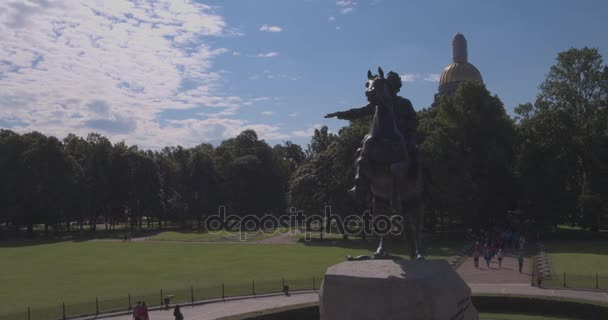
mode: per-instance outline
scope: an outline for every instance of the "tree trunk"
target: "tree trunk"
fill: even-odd
[[[49,229],[48,223],[44,223],[44,231],[45,237],[48,237],[49,233],[48,227]]]
[[[32,225],[31,223],[27,225],[27,232],[29,237],[33,237],[33,223]]]

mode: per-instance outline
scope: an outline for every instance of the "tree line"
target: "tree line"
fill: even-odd
[[[283,214],[291,207],[317,215],[329,204],[335,214],[363,213],[346,192],[352,185],[356,151],[369,128],[370,119],[358,119],[334,134],[325,127],[315,130],[306,150],[289,141],[271,146],[250,129],[217,145],[202,144],[192,148],[166,147],[159,151],[143,150],[121,142],[113,144],[97,132],[82,138],[71,134],[62,140],[36,132],[18,134],[9,130],[0,130],[0,221],[6,230],[33,229],[35,225],[43,225],[45,231],[88,227],[93,231],[101,220],[109,229],[126,222],[132,228],[141,228],[142,223],[161,227],[170,222],[201,229],[204,216],[218,212],[218,206],[225,206],[229,214]],[[514,119],[508,115],[499,97],[490,93],[482,83],[464,82],[453,95],[438,97],[433,105],[419,111],[418,146],[424,163],[426,218],[425,224],[432,229],[456,225],[476,229],[488,224],[513,220],[526,221],[538,227],[554,226],[559,223],[573,223],[597,231],[605,221],[608,203],[608,69],[597,49],[586,48],[561,51],[540,87],[536,101],[517,106]]]

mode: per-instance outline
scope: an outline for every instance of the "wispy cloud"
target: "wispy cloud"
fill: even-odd
[[[341,14],[345,14],[352,13],[354,10],[357,4],[357,2],[350,0],[337,0],[336,2],[336,6],[337,6],[339,11]]]
[[[260,27],[259,31],[268,32],[282,32],[283,30],[281,27],[277,26],[273,26],[264,24]]]
[[[255,128],[262,138],[283,138],[279,127],[226,118],[236,113],[243,104],[243,99],[225,92],[222,86],[222,72],[213,70],[214,57],[231,51],[213,46],[208,37],[239,36],[211,6],[191,1],[136,1],[116,0],[91,3],[69,0],[45,1],[10,1],[0,1],[0,118],[0,122],[8,123],[19,132],[35,130],[61,137],[71,132],[84,136],[92,130],[101,131],[114,141],[121,140],[152,148],[173,144],[193,145],[205,140],[230,137],[247,128]],[[165,110],[205,108],[206,119],[171,120],[158,118]],[[270,52],[260,56],[273,58],[278,53]]]
[[[290,117],[296,117],[300,114],[297,112],[293,112],[287,115]]]
[[[280,54],[277,52],[269,52],[267,53],[258,53],[256,56],[256,57],[261,58],[269,58],[278,56]]]
[[[328,19],[329,22],[335,22],[336,20],[337,19],[333,16],[330,16]]]
[[[401,74],[400,76],[402,81],[405,82],[412,82],[420,78],[420,75],[418,74]]]
[[[439,82],[441,75],[442,74],[433,73],[429,73],[431,74],[426,75],[424,79],[425,81],[434,82]]]
[[[270,116],[274,114],[274,112],[272,111],[264,111],[260,113],[263,115],[268,116]]]
[[[310,137],[314,134],[314,130],[322,127],[322,124],[319,124],[317,123],[306,129],[292,131],[292,136],[301,138]]]
[[[420,80],[422,80],[430,82],[438,82],[440,78],[441,75],[436,73],[430,73],[426,74],[400,74],[401,80],[404,82],[412,82]]]

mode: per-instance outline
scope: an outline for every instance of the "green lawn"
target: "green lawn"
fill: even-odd
[[[226,242],[253,241],[260,240],[281,234],[281,232],[287,232],[286,229],[276,229],[271,231],[243,232],[244,233],[226,231],[202,232],[194,231],[190,232],[178,231],[164,231],[147,238],[148,240],[159,241],[175,241],[198,242]]]
[[[553,317],[534,315],[512,314],[508,314],[486,313],[479,313],[480,320],[558,320],[569,319],[565,317]]]
[[[566,273],[566,283],[568,287],[578,287],[595,288],[596,280],[596,272],[599,273],[598,283],[600,288],[608,288],[608,241],[603,240],[589,241],[572,241],[554,241],[545,243],[548,252],[551,271],[554,279],[550,281],[544,281],[545,285],[550,286],[563,286],[563,274]]]
[[[35,245],[0,243],[0,314],[28,306],[42,307],[59,304],[63,301],[70,304],[82,301],[94,301],[96,297],[125,297],[128,293],[139,294],[150,292],[156,297],[160,289],[219,286],[223,282],[235,284],[250,284],[252,279],[260,283],[264,281],[296,278],[309,279],[323,275],[327,267],[344,260],[345,255],[370,254],[376,244],[351,241],[339,241],[285,245],[199,243],[181,243],[90,241],[74,242],[70,241]],[[460,249],[464,241],[429,241],[428,248],[429,258],[446,258]],[[404,250],[392,250],[393,253],[406,254]]]

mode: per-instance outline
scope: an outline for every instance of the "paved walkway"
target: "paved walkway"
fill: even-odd
[[[474,283],[469,285],[473,294],[492,294],[517,295],[538,296],[556,298],[565,298],[581,300],[587,300],[593,302],[608,303],[608,292],[604,291],[587,291],[577,290],[545,289],[533,287],[529,284],[498,284],[492,283],[490,284]]]
[[[468,284],[474,295],[487,294],[520,295],[575,299],[608,304],[608,292],[604,291],[563,290],[559,289],[543,289],[531,286],[530,281],[532,266],[532,256],[525,257],[523,272],[519,273],[516,258],[513,254],[506,254],[500,269],[495,258],[488,268],[484,260],[480,260],[480,267],[475,269],[472,257],[468,257],[457,270],[459,274]],[[186,319],[208,320],[265,310],[271,308],[277,308],[302,304],[318,302],[318,292],[305,292],[303,293],[295,293],[288,297],[281,295],[251,298],[222,302],[214,302],[193,306],[185,306],[181,309]],[[174,319],[171,311],[154,311],[150,313],[150,320]],[[130,315],[121,315],[110,318],[120,320],[132,320]]]
[[[502,265],[500,269],[496,258],[492,259],[488,268],[485,260],[481,256],[479,260],[479,268],[475,268],[473,257],[467,257],[457,269],[458,274],[469,284],[478,283],[490,283],[503,284],[507,283],[530,284],[531,281],[533,256],[525,256],[521,274],[518,270],[518,264],[515,254],[504,254]]]
[[[216,302],[193,306],[182,306],[182,312],[187,320],[208,320],[265,310],[271,308],[277,308],[302,304],[318,302],[318,292],[307,292],[305,293],[295,293],[288,297],[281,295],[236,300],[224,302]],[[474,295],[487,294],[521,295],[551,297],[567,298],[592,301],[593,302],[608,303],[608,292],[598,292],[589,291],[541,289],[525,284],[517,284],[473,283],[468,286],[470,286]],[[168,311],[153,311],[149,313],[151,320],[166,320],[173,319],[172,310]],[[121,316],[105,317],[105,319],[118,320],[132,320],[131,315],[119,315]]]
[[[313,291],[304,293],[295,293],[289,296],[277,295],[264,297],[250,298],[221,302],[216,302],[199,305],[191,306],[186,305],[181,308],[184,318],[190,320],[209,320],[270,309],[318,302],[318,293]],[[173,309],[154,311],[149,312],[150,320],[173,320]],[[133,320],[132,315],[122,315],[114,316],[100,316],[96,319],[125,320]],[[96,318],[87,318],[91,320]]]

